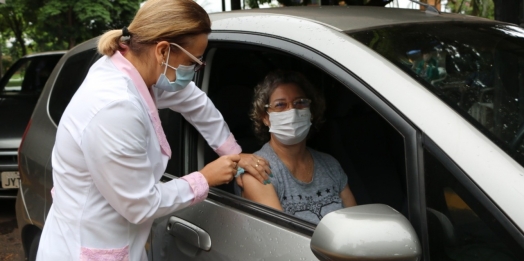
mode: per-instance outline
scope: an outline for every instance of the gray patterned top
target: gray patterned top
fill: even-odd
[[[276,154],[267,142],[259,151],[255,152],[255,154],[264,158],[269,162],[274,177],[270,178],[275,189],[283,209],[287,213],[306,220],[312,223],[317,224],[324,216],[330,212],[343,208],[342,201],[340,197],[340,193],[347,183],[347,177],[337,160],[330,155],[307,148],[311,154],[314,161],[314,167],[313,180],[308,183],[303,182],[295,178]]]

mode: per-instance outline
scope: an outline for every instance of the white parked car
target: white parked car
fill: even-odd
[[[235,195],[232,184],[211,189],[208,200],[155,221],[147,247],[150,260],[522,260],[524,256],[524,146],[524,30],[513,25],[468,16],[410,10],[363,7],[302,7],[253,10],[211,14],[213,28],[205,58],[207,67],[196,75],[195,81],[208,95],[222,114],[245,152],[254,152],[261,146],[254,137],[248,115],[255,85],[270,71],[282,69],[302,72],[325,95],[327,106],[323,128],[308,142],[309,146],[332,155],[337,159],[348,176],[348,182],[359,206],[332,212],[315,225]],[[50,157],[58,122],[69,100],[80,84],[90,66],[97,58],[94,38],[68,52],[55,69],[42,94],[19,152],[21,184],[17,202],[18,223],[29,260],[34,257],[39,236],[51,203],[50,190],[52,186]],[[163,180],[173,179],[199,169],[217,157],[193,127],[178,114],[163,109],[159,114],[174,153]]]

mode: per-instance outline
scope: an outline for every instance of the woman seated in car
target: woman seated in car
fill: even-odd
[[[268,160],[271,167],[270,183],[262,184],[257,180],[249,175],[243,175],[241,181],[243,185],[243,197],[266,205],[316,224],[328,213],[342,208],[357,205],[347,183],[347,177],[337,160],[329,155],[312,149],[306,146],[306,141],[311,127],[318,129],[325,106],[323,100],[313,87],[301,74],[294,72],[276,71],[266,76],[263,82],[256,86],[251,116],[255,129],[255,134],[266,143],[256,154]]]

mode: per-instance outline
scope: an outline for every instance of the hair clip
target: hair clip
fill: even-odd
[[[120,41],[125,42],[129,41],[131,37],[131,35],[127,27],[125,25],[122,30],[122,35],[120,39]]]

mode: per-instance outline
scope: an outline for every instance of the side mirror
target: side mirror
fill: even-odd
[[[312,237],[311,244],[311,248],[316,257],[322,260],[338,261],[341,260],[389,260],[416,261],[420,259],[421,249],[418,238],[413,228],[407,219],[401,214],[389,206],[381,204],[371,204],[351,207],[338,210],[330,213],[323,218],[317,226]]]

